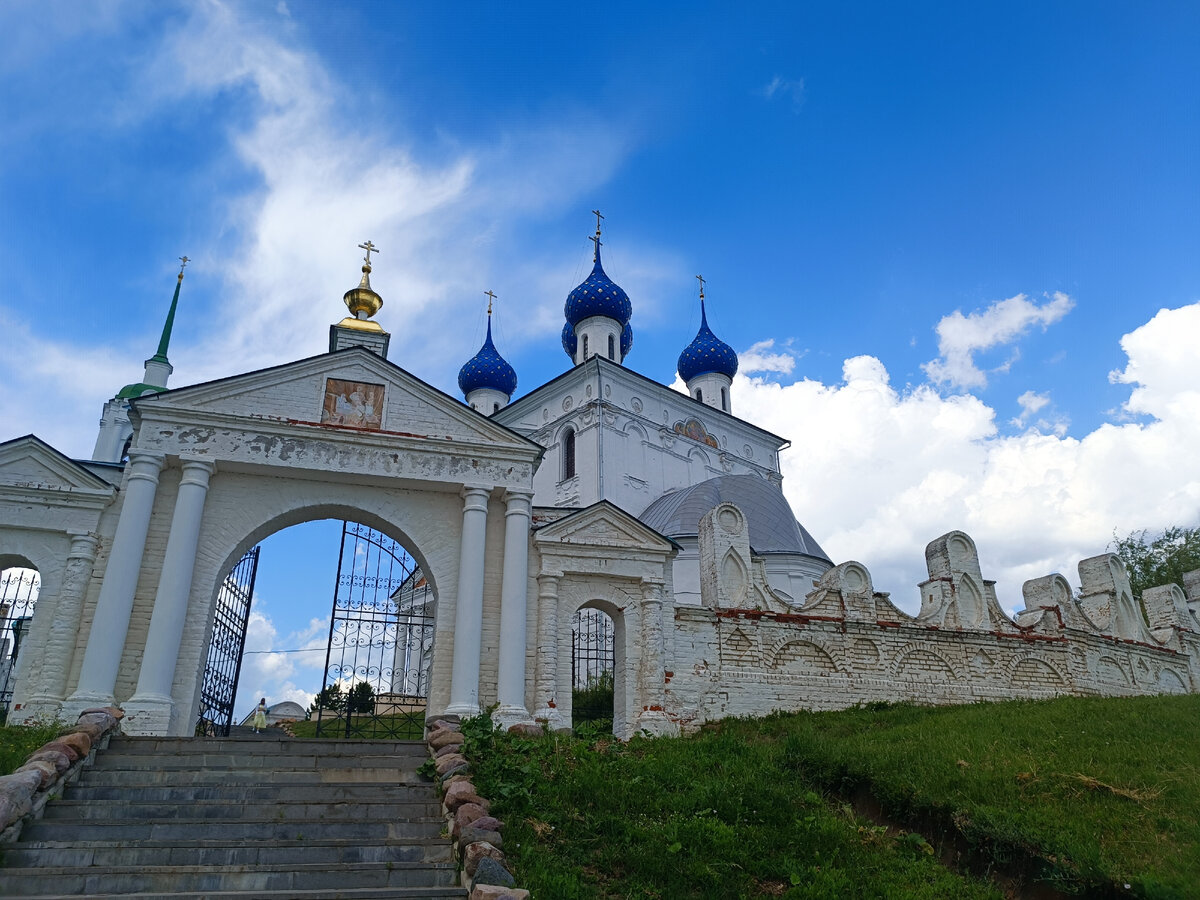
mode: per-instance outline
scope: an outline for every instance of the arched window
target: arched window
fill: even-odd
[[[721,403],[723,411],[728,411],[728,405],[727,392],[726,388],[722,387],[721,390]]]
[[[121,457],[120,461],[123,463],[128,462],[129,456],[129,452],[131,448],[133,437],[131,434],[124,443],[121,453]]]
[[[585,360],[589,357],[589,340],[587,335],[585,334],[582,340],[582,359]]]
[[[610,334],[608,337],[608,358],[611,360],[615,360],[615,340],[614,336]]]
[[[703,402],[702,392],[700,388],[697,388],[695,392],[695,399],[698,401]]]
[[[576,431],[572,428],[567,428],[563,435],[563,449],[562,478],[565,480],[574,477],[576,473]]]
[[[493,405],[493,414],[499,411],[499,405],[496,401]]]

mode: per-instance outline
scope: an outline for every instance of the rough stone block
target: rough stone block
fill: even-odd
[[[469,900],[527,900],[531,896],[527,890],[495,884],[488,884],[477,882],[470,895]]]
[[[87,756],[91,749],[92,743],[91,737],[84,733],[76,733],[64,734],[51,743],[57,744],[61,744],[72,748],[76,754],[76,758],[81,758]]]
[[[540,725],[529,723],[518,723],[511,725],[508,729],[508,733],[520,735],[524,736],[539,737],[545,734],[544,728]]]
[[[447,729],[438,731],[431,734],[427,740],[428,744],[434,751],[450,744],[461,744],[465,741],[463,735],[457,731],[452,731]]]
[[[438,758],[435,764],[435,769],[439,775],[444,775],[452,769],[461,764],[466,763],[466,759],[460,754],[454,753]]]
[[[461,749],[462,745],[461,742],[447,744],[435,750],[433,753],[435,759],[454,753],[458,753]]]
[[[43,790],[53,783],[58,777],[59,773],[54,763],[46,760],[32,760],[25,763],[16,770],[16,772],[35,771],[39,773],[41,780],[38,790]]]
[[[505,825],[501,820],[489,815],[478,819],[471,823],[471,827],[489,831],[498,832],[502,831]]]
[[[46,745],[29,756],[26,762],[44,761],[54,766],[56,772],[60,775],[66,772],[72,762],[71,756],[61,750],[53,749],[48,749],[50,745]]]
[[[490,858],[502,864],[505,858],[502,851],[489,843],[483,841],[466,845],[463,851],[463,867],[468,876],[475,876],[480,861],[484,858]]]
[[[474,871],[474,885],[495,885],[511,891],[515,884],[515,880],[510,872],[503,866],[502,861],[489,856],[484,856],[479,859]],[[510,894],[502,894],[499,896],[528,897],[528,892],[524,890]]]
[[[503,841],[499,832],[481,829],[473,824],[465,826],[461,829],[458,841],[460,849],[464,851],[467,845],[479,842],[485,842],[502,849]]]

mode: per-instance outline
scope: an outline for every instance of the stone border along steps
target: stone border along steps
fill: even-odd
[[[82,771],[63,798],[45,806],[41,820],[27,824],[16,841],[2,846],[5,866],[0,872],[0,896],[49,899],[70,896],[160,898],[362,898],[464,898],[433,785],[416,773],[426,753],[420,741],[165,738],[114,737],[107,751]]]
[[[427,724],[426,739],[442,798],[442,807],[452,836],[457,857],[463,868],[462,882],[471,889],[470,900],[528,900],[530,892],[515,887],[515,879],[507,867],[501,832],[505,824],[489,814],[490,802],[478,795],[470,779],[471,766],[463,751],[465,741],[458,716],[444,715]],[[520,731],[527,728],[539,734],[544,733],[540,726],[513,725],[510,731]]]

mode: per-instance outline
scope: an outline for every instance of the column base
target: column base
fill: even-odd
[[[547,707],[543,707],[535,712],[533,717],[536,722],[541,723],[545,723],[546,727],[552,732],[570,732],[571,728],[569,723],[565,721],[561,713],[557,708]]]
[[[94,707],[119,706],[112,695],[91,691],[78,691],[60,703],[59,716],[65,721],[71,722],[75,721],[83,710]]]
[[[7,719],[8,724],[22,724],[32,721],[52,722],[65,720],[62,710],[64,701],[59,698],[35,695],[26,699],[20,704],[20,708],[11,707]]]
[[[133,696],[124,706],[126,715],[122,722],[122,732],[127,735],[166,736],[169,732],[174,703],[170,697],[146,694]]]
[[[477,703],[453,703],[453,702],[445,708],[444,714],[451,715],[456,715],[464,718],[476,716],[480,713],[480,709]]]
[[[515,725],[535,725],[534,717],[522,706],[502,705],[492,713],[492,721],[505,731]]]
[[[681,733],[678,724],[671,720],[662,710],[646,710],[637,717],[635,724],[636,733],[645,733],[657,737],[677,737]]]

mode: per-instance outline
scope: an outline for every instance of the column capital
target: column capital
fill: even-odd
[[[94,534],[87,532],[73,532],[69,534],[71,542],[68,559],[82,559],[94,561],[98,550],[99,538]]]
[[[562,578],[562,573],[541,573],[536,576],[541,591],[545,592],[549,589],[557,592],[558,582]]]
[[[165,454],[156,451],[136,450],[131,450],[129,454],[129,480],[133,481],[138,480],[148,481],[156,485],[159,475],[165,464]]]
[[[207,489],[211,476],[216,470],[216,463],[210,460],[191,458],[181,458],[182,473],[181,484],[190,484],[199,486]]]
[[[527,517],[531,516],[533,492],[508,490],[504,495],[506,506],[506,516],[518,515]]]
[[[487,486],[477,485],[464,485],[461,490],[460,495],[465,499],[464,508],[468,509],[473,508],[486,508],[487,502],[491,492],[491,488]]]

